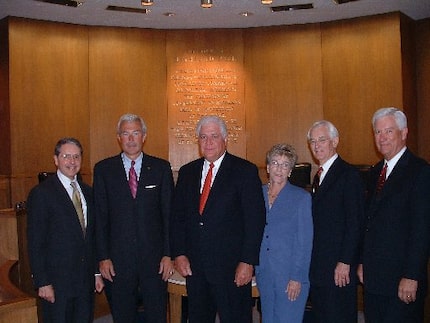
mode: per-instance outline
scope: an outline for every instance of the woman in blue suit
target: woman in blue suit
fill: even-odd
[[[267,169],[269,176],[269,183],[262,186],[266,207],[266,224],[260,252],[260,264],[256,269],[256,277],[261,300],[263,323],[286,323],[291,322],[298,323],[302,322],[309,289],[309,281],[308,277],[312,247],[313,229],[311,210],[311,195],[303,189],[289,183],[288,179],[297,160],[297,156],[294,148],[286,144],[277,144],[271,148],[266,157]]]

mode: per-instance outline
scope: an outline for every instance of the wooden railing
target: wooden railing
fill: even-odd
[[[0,237],[2,242],[0,245],[0,323],[38,323],[36,300],[35,298],[18,287],[23,283],[22,278],[23,276],[20,270],[20,253],[18,233],[18,221],[17,212],[13,209],[8,209],[4,210],[0,210]],[[26,280],[29,280],[29,276]]]

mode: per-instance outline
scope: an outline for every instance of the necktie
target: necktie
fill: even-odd
[[[129,185],[133,198],[137,197],[136,196],[137,188],[138,185],[137,176],[134,166],[136,161],[132,161],[131,163],[131,167],[129,171]]]
[[[82,203],[79,191],[76,182],[71,182],[71,185],[73,189],[72,196],[72,201],[78,216],[79,221],[83,232],[85,235],[85,221],[82,207]]]
[[[376,190],[376,194],[379,194],[382,189],[382,188],[384,185],[386,178],[387,167],[387,163],[385,163],[384,166],[381,171],[378,178]]]
[[[206,176],[202,192],[200,198],[200,200],[199,213],[202,214],[208,197],[210,191],[212,179],[212,172],[214,165],[213,163],[210,163],[209,168],[209,170]]]
[[[318,170],[314,177],[312,185],[312,192],[314,193],[318,190],[320,183],[320,178],[322,171],[323,173],[323,168],[320,166],[318,169]]]

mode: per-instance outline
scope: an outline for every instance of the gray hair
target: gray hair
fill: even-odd
[[[59,156],[60,152],[62,146],[66,144],[73,144],[77,146],[80,150],[80,154],[82,155],[83,153],[83,149],[81,144],[78,139],[71,137],[67,137],[60,139],[56,144],[54,150],[54,154],[57,156]]]
[[[321,126],[325,126],[328,130],[330,139],[333,139],[339,137],[339,133],[337,129],[334,125],[334,124],[329,121],[325,120],[321,120],[316,122],[315,122],[308,131],[307,135],[307,139],[310,140],[311,138],[311,133],[314,128]]]
[[[394,117],[396,123],[400,131],[401,130],[408,127],[407,126],[407,118],[405,114],[400,110],[394,107],[387,107],[379,109],[375,112],[372,119],[372,125],[374,130],[375,128],[376,121],[383,117],[390,116]]]
[[[201,118],[197,124],[196,129],[196,135],[198,136],[200,135],[201,127],[206,124],[211,123],[216,123],[220,128],[221,134],[223,139],[226,139],[228,134],[226,123],[225,124],[224,120],[217,116],[212,115],[210,116],[205,116]]]
[[[128,113],[123,115],[122,115],[119,120],[117,126],[117,134],[119,135],[121,131],[120,129],[123,122],[137,122],[141,124],[141,128],[142,134],[146,134],[147,132],[147,128],[145,123],[143,119],[139,116],[134,114]]]
[[[274,145],[267,153],[266,156],[266,163],[268,166],[271,162],[274,156],[286,156],[291,166],[291,169],[293,169],[298,159],[298,156],[295,149],[292,145],[283,143]]]

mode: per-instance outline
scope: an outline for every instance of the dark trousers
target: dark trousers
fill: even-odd
[[[407,304],[403,302],[397,296],[386,296],[373,294],[365,291],[364,296],[365,318],[366,323],[422,323],[424,320],[424,308],[425,296],[421,293],[417,293],[417,301]]]
[[[196,274],[194,271],[192,276],[187,277],[188,311],[190,323],[214,323],[217,312],[221,323],[248,323],[252,322],[252,306],[251,283],[245,286],[237,287],[234,282],[233,279],[215,283],[210,281],[202,274]]]
[[[94,296],[94,292],[83,293],[76,297],[65,297],[59,291],[55,295],[55,303],[50,303],[44,300],[41,300],[42,310],[42,315],[43,323],[89,323],[93,322]]]
[[[320,287],[311,285],[311,297],[312,311],[314,322],[323,323],[352,323],[357,322],[357,287],[354,283],[341,288],[333,285]]]
[[[114,279],[113,283],[105,280],[105,290],[107,299],[109,303],[113,319],[115,323],[135,323],[139,321],[138,309],[141,304],[143,308],[143,321],[146,323],[165,323],[167,320],[167,283],[161,280],[161,276],[157,274],[150,277],[138,277],[137,275],[125,277],[117,273]]]

